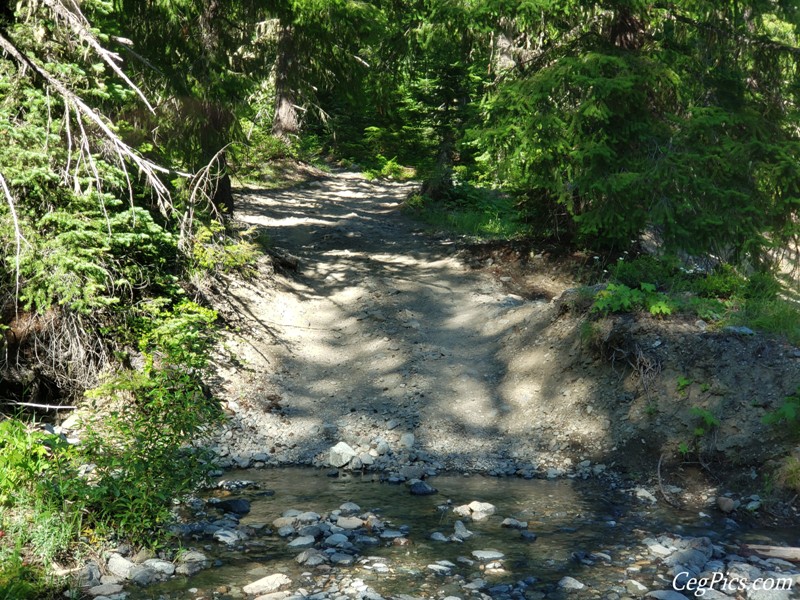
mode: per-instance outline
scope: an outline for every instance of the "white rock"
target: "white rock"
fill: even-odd
[[[352,530],[356,529],[360,527],[364,524],[363,520],[357,517],[340,517],[336,522],[337,526],[341,527],[343,529],[348,530]]]
[[[128,579],[131,569],[135,566],[132,562],[118,554],[114,553],[109,558],[107,564],[107,568],[110,573],[124,579]]]
[[[254,595],[269,594],[280,591],[282,589],[292,584],[291,579],[283,574],[279,573],[270,575],[251,583],[242,588],[243,592],[247,594]]]
[[[339,442],[329,450],[329,463],[335,467],[342,467],[346,465],[356,456],[356,452],[350,445],[345,442]]]
[[[282,600],[289,597],[291,593],[287,591],[280,591],[282,592],[277,592],[261,595],[260,595],[253,600]]]
[[[159,573],[166,575],[170,575],[174,574],[175,570],[175,566],[170,562],[163,560],[154,558],[144,561],[143,565],[148,567]]]
[[[568,590],[581,590],[587,587],[583,583],[569,576],[565,576],[559,581],[558,586],[563,589]]]
[[[485,502],[473,501],[469,505],[471,512],[471,518],[476,521],[484,520],[495,513],[496,509],[494,505]]]
[[[476,550],[471,553],[477,559],[483,561],[490,561],[500,559],[504,557],[503,553],[496,550]]]
[[[123,586],[118,584],[104,584],[97,586],[93,587],[87,590],[87,594],[94,597],[101,596],[108,596],[119,593],[123,591]]]
[[[413,433],[408,432],[401,435],[399,442],[399,445],[404,448],[409,449],[413,448],[415,441],[415,437]]]

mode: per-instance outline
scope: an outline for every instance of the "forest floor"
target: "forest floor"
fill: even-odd
[[[400,210],[413,184],[366,180],[356,173],[340,172],[282,190],[238,189],[235,221],[267,232],[277,259],[266,256],[252,278],[227,277],[206,290],[228,325],[213,384],[231,418],[211,443],[229,466],[305,464],[327,465],[330,447],[343,440],[364,458],[364,468],[409,474],[432,469],[537,476],[589,476],[612,470],[645,485],[671,503],[706,505],[719,493],[758,494],[765,502],[775,494],[774,468],[794,447],[779,429],[762,423],[762,416],[778,407],[800,385],[800,350],[778,340],[709,328],[699,321],[631,314],[588,320],[585,294],[576,291],[587,256],[554,256],[514,243],[481,243],[430,233]],[[776,516],[797,517],[791,502],[774,503],[769,510]]]

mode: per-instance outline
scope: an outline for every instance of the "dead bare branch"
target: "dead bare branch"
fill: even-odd
[[[34,408],[45,410],[47,411],[52,410],[77,410],[78,406],[60,405],[54,405],[33,403],[23,402],[12,402],[11,404],[15,406]]]
[[[21,249],[21,244],[24,239],[20,227],[18,218],[15,207],[14,199],[4,177],[0,172],[0,186],[7,201],[14,228],[15,238],[15,311],[17,312],[20,287],[20,271]]]
[[[12,58],[22,69],[29,69],[50,86],[61,96],[65,104],[70,104],[75,111],[90,121],[99,128],[103,135],[114,148],[136,167],[145,178],[146,182],[155,192],[159,210],[166,216],[174,212],[170,191],[159,177],[157,173],[189,177],[193,176],[189,173],[168,169],[146,159],[128,145],[111,129],[102,116],[84,102],[77,94],[73,92],[61,81],[49,73],[16,47],[14,43],[0,33],[0,48]]]

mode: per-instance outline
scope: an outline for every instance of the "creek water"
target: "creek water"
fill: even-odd
[[[316,512],[324,516],[348,501],[358,504],[363,512],[372,511],[391,529],[406,528],[410,545],[396,546],[382,540],[381,544],[360,549],[360,556],[379,557],[390,569],[380,574],[362,564],[336,568],[357,578],[385,597],[403,594],[443,597],[449,595],[465,597],[461,585],[475,577],[485,578],[491,585],[518,581],[531,576],[538,580],[531,588],[552,592],[561,578],[570,575],[597,592],[607,590],[629,578],[632,570],[651,585],[659,573],[641,540],[665,534],[685,536],[709,536],[714,543],[732,548],[740,543],[775,543],[782,535],[738,526],[712,508],[706,511],[680,511],[661,504],[651,505],[635,499],[630,494],[593,480],[531,480],[443,474],[429,480],[440,492],[430,496],[412,496],[406,486],[378,482],[377,476],[328,477],[326,471],[304,468],[226,472],[224,479],[255,481],[259,487],[240,490],[232,495],[251,500],[251,512],[241,518],[241,525],[272,527],[272,522],[288,509]],[[198,548],[216,564],[190,578],[177,577],[169,582],[131,591],[131,600],[242,599],[241,587],[268,574],[284,573],[294,581],[293,589],[315,587],[305,573],[312,571],[293,560],[299,551],[288,548],[289,539],[274,534],[254,536],[236,551],[212,540],[184,541],[184,546]],[[476,500],[493,503],[498,512],[485,521],[465,523],[476,535],[462,543],[433,541],[430,537],[436,530],[449,537],[458,518],[450,508]],[[491,575],[481,571],[478,563],[470,565],[458,557],[470,557],[473,550],[493,549],[504,553],[503,570]],[[528,522],[528,530],[539,536],[534,542],[524,540],[519,530],[500,527],[505,516]],[[426,566],[444,560],[454,563],[451,577],[437,577]]]

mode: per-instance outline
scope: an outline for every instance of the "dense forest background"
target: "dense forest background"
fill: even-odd
[[[195,484],[203,453],[185,455],[180,472],[160,470],[217,411],[202,382],[215,314],[200,301],[193,282],[204,274],[247,264],[258,242],[231,228],[227,216],[235,209],[230,180],[270,183],[270,164],[288,159],[357,167],[376,176],[419,178],[423,186],[410,205],[503,211],[517,231],[542,242],[614,257],[651,241],[663,256],[700,257],[745,274],[773,276],[796,259],[800,197],[800,5],[792,0],[720,1],[422,0],[33,0],[0,2],[0,349],[0,407],[6,411],[76,402],[90,389],[94,398],[131,397],[113,410],[114,419],[95,426],[81,451],[53,442],[47,452],[17,418],[0,421],[1,466],[10,474],[0,485],[0,504],[19,507],[32,497],[52,519],[69,502],[78,521],[60,520],[59,539],[33,546],[37,561],[22,560],[19,548],[5,549],[20,560],[0,577],[0,583],[34,581],[30,566],[62,555],[78,531],[109,532],[140,538],[167,517],[171,495]],[[87,461],[96,465],[94,480],[63,475]],[[28,480],[59,471],[42,489]],[[122,519],[136,505],[138,522]],[[0,531],[16,528],[10,520],[0,522]]]

